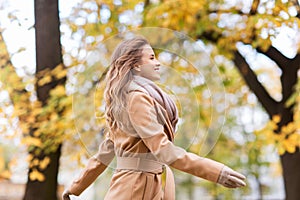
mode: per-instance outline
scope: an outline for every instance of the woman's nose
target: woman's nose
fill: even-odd
[[[157,59],[156,61],[156,66],[160,66],[161,65],[159,61]]]

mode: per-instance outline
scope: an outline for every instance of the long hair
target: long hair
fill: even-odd
[[[132,39],[126,40],[122,42],[117,46],[112,55],[111,59],[111,63],[110,67],[106,76],[106,87],[104,92],[104,96],[106,104],[105,114],[107,123],[110,130],[117,128],[117,123],[120,118],[121,111],[126,107],[126,94],[129,84],[133,78],[133,75],[131,69],[135,67],[140,63],[142,55],[143,46],[150,43],[144,38],[139,36]]]

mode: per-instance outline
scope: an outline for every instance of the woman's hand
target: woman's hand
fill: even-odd
[[[69,196],[70,195],[72,194],[68,191],[70,190],[65,190],[62,195],[62,199],[65,200],[71,200]]]
[[[243,181],[247,178],[245,176],[237,172],[226,166],[224,166],[220,174],[218,181],[218,183],[226,187],[230,188],[234,188],[246,186],[246,183]]]

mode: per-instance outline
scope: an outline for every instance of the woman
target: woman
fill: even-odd
[[[168,166],[191,174],[222,185],[229,188],[235,188],[247,185],[242,181],[246,178],[241,174],[218,162],[205,158],[200,157],[192,153],[187,152],[183,149],[173,144],[175,128],[178,119],[176,106],[172,99],[153,82],[160,80],[160,64],[147,40],[141,37],[136,37],[132,39],[123,41],[115,50],[112,56],[112,63],[108,72],[105,92],[106,110],[106,118],[109,129],[109,133],[106,139],[102,142],[96,155],[89,159],[87,166],[81,174],[63,194],[63,200],[70,200],[69,195],[80,195],[105,169],[114,157],[117,156],[117,166],[111,181],[110,187],[105,197],[108,200],[175,200],[175,186],[172,172]],[[161,178],[164,171],[166,172],[166,181],[164,190],[162,190]]]

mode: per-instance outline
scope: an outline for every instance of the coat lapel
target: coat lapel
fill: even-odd
[[[169,118],[166,110],[153,98],[152,98],[154,102],[154,107],[157,113],[157,117],[160,124],[161,123],[164,127],[165,133],[170,141],[174,142],[174,133],[172,124]],[[150,96],[149,92],[145,89],[137,84],[133,81],[129,84],[128,91],[128,93],[135,91],[139,91],[144,93]]]

